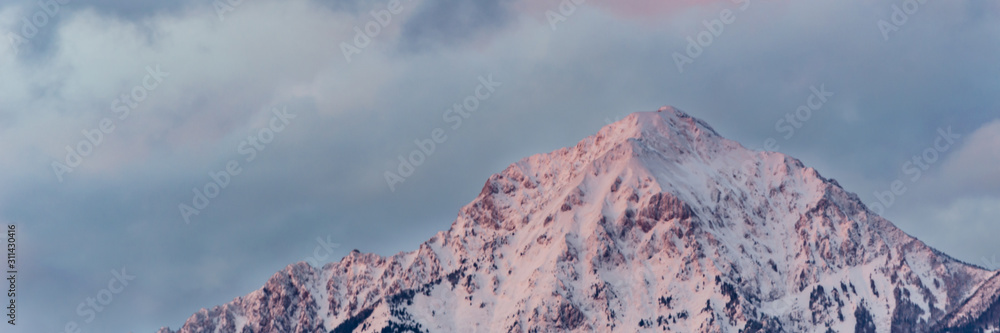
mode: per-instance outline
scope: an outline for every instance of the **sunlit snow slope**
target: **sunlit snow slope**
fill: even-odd
[[[653,332],[986,332],[1000,329],[1000,274],[959,262],[925,245],[867,209],[855,195],[793,158],[780,153],[752,151],[720,136],[707,124],[671,107],[661,112],[634,113],[569,148],[529,157],[490,177],[479,196],[462,208],[449,230],[442,231],[413,251],[386,257],[356,252],[318,269],[298,262],[277,273],[259,290],[225,305],[197,312],[177,332]]]

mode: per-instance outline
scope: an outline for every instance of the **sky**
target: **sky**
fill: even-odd
[[[486,179],[521,158],[571,145],[627,114],[672,105],[710,123],[721,134],[754,149],[786,152],[839,182],[908,233],[961,260],[994,270],[1000,266],[1000,42],[1000,3],[983,1],[703,0],[664,1],[438,0],[359,1],[184,0],[0,0],[0,225],[15,225],[17,256],[17,332],[153,332],[164,325],[175,329],[199,309],[225,303],[261,287],[268,277],[292,262],[334,262],[353,249],[387,255],[412,249],[452,223],[460,207],[476,196]],[[399,161],[414,157],[412,170]]]

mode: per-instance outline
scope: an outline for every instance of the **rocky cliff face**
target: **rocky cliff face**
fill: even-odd
[[[219,307],[197,312],[177,331],[164,328],[160,332],[617,332],[656,331],[699,332],[975,332],[1000,330],[1000,274],[959,262],[914,239],[866,208],[856,196],[797,160],[779,153],[752,151],[722,137],[706,124],[670,107],[662,112],[635,113],[571,147],[523,159],[490,178],[477,198],[461,209],[450,229],[439,233],[413,251],[386,257],[356,252],[318,269],[298,262],[277,273],[259,290]]]

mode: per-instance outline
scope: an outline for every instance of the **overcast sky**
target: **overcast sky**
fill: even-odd
[[[0,1],[0,223],[16,225],[19,269],[17,327],[22,332],[61,332],[72,322],[84,332],[152,332],[162,326],[178,327],[199,308],[222,304],[260,287],[276,270],[313,256],[333,262],[353,249],[387,255],[411,249],[451,223],[460,207],[475,197],[488,177],[521,158],[569,146],[628,113],[672,105],[709,122],[718,132],[751,148],[777,150],[799,158],[885,212],[901,229],[966,262],[1000,269],[1000,71],[1000,3],[989,1],[703,1],[579,1],[493,0],[310,1],[232,0],[209,1],[97,0]],[[413,142],[431,140],[438,129],[434,151],[402,182],[386,183],[385,171],[399,172],[400,157],[421,148]],[[99,296],[109,303],[96,312],[85,300]],[[128,285],[108,284],[124,268]],[[452,110],[455,103],[473,106],[464,117]],[[895,198],[875,194],[892,190],[897,179]],[[195,194],[216,190],[210,199]]]

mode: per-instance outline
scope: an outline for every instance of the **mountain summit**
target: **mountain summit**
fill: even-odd
[[[706,123],[669,106],[657,112],[634,113],[570,147],[525,158],[488,179],[479,196],[462,208],[449,230],[440,232],[413,251],[386,257],[356,251],[319,269],[298,262],[275,274],[262,288],[222,306],[196,312],[177,332],[163,327],[159,333],[302,332],[631,332],[644,331],[707,332],[993,332],[1000,330],[1000,273],[962,263],[927,246],[870,211],[855,195],[793,158],[780,153],[753,151],[722,137]]]

